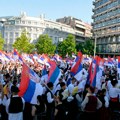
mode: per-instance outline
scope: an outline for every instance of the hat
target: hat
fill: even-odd
[[[11,92],[13,92],[18,93],[19,91],[18,87],[14,86],[11,87]]]

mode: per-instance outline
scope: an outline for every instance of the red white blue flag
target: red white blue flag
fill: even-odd
[[[19,89],[20,91],[18,95],[24,98],[25,101],[30,103],[33,104],[37,104],[37,97],[38,95],[42,95],[43,91],[43,89],[40,83],[40,79],[38,75],[32,70],[24,63],[23,64],[22,74],[21,77],[21,81]]]
[[[71,69],[71,75],[75,77],[78,81],[80,80],[80,76],[82,68],[82,63],[81,65],[82,59],[82,53],[80,52],[78,52],[78,54],[76,58],[75,63]]]

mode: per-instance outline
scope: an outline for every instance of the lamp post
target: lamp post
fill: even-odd
[[[94,58],[96,54],[96,45],[97,39],[97,35],[95,35],[94,39],[95,37],[94,48]]]

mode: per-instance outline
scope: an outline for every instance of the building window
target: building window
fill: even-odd
[[[18,26],[15,26],[14,29],[17,30],[19,29]]]
[[[28,21],[28,24],[31,24],[31,21]]]
[[[5,41],[7,45],[8,42],[8,39],[6,37]]]
[[[25,24],[25,21],[22,21],[22,24]]]
[[[114,43],[116,41],[116,37],[114,35],[113,40]]]
[[[50,36],[51,39],[53,39],[53,36]]]
[[[37,25],[37,22],[34,22],[34,25]]]
[[[18,37],[19,35],[20,34],[16,32],[15,35],[15,37]]]
[[[9,28],[9,26],[5,26],[5,30],[8,30]]]
[[[6,38],[8,38],[8,32],[6,32],[5,35]]]
[[[120,44],[118,44],[117,51],[120,52]]]
[[[19,24],[20,22],[21,21],[16,21],[16,24]]]
[[[14,29],[13,26],[8,26],[8,29],[11,31]]]
[[[13,43],[13,39],[11,37],[9,43],[13,44],[11,43]]]
[[[31,26],[30,31],[33,31],[33,28]]]
[[[13,36],[13,32],[10,32],[10,38],[14,37]]]
[[[110,37],[108,37],[108,43],[110,43]]]
[[[58,41],[58,37],[55,37],[55,43],[59,42]]]
[[[118,42],[120,42],[120,36],[118,36]]]
[[[49,24],[46,24],[46,27],[49,27]]]
[[[36,31],[39,31],[39,28],[36,28]]]

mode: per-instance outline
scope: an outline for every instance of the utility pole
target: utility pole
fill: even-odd
[[[94,47],[94,58],[96,54],[96,48],[97,36],[95,35]]]

